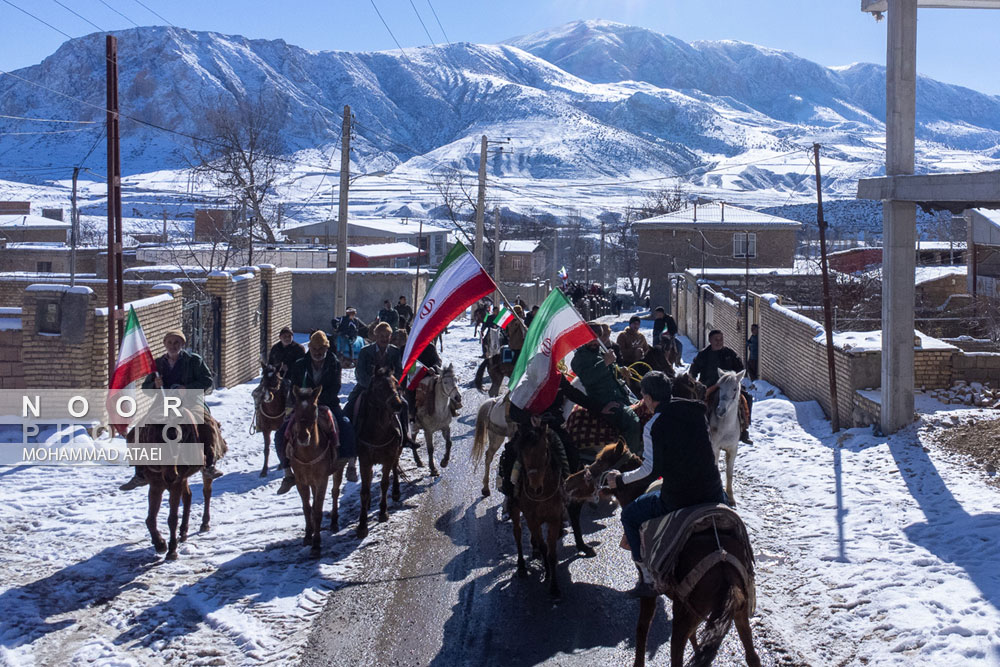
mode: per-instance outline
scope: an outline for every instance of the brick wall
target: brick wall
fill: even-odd
[[[69,281],[69,275],[23,274],[0,274],[0,307],[20,307],[22,303],[24,290],[28,285],[41,284],[68,285]],[[123,295],[126,302],[138,300],[158,293],[155,288],[159,281],[153,280],[134,281],[126,280],[123,285]],[[77,277],[76,285],[89,287],[95,294],[97,305],[106,305],[107,293],[107,280],[90,277],[84,278]]]
[[[292,325],[292,274],[288,268],[276,268],[271,265],[261,265],[261,281],[268,285],[267,319],[268,327],[266,345],[267,350],[277,342],[278,334],[283,327]]]
[[[965,352],[967,353],[956,354],[953,359],[953,381],[962,380],[969,382],[987,382],[994,388],[1000,387],[1000,354],[985,352]]]
[[[24,374],[22,359],[22,330],[17,323],[20,319],[21,313],[20,308],[4,309],[0,316],[4,322],[0,327],[0,389],[16,389],[25,387]]]
[[[255,266],[245,272],[236,275],[225,271],[214,271],[208,275],[205,286],[206,292],[221,299],[221,372],[217,382],[220,386],[231,387],[254,378],[259,370],[261,346],[260,329],[260,277]]]

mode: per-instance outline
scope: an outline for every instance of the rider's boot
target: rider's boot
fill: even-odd
[[[739,441],[748,444],[754,444],[753,440],[750,437],[747,429],[743,429],[740,434]]]
[[[136,467],[133,477],[124,484],[119,487],[119,490],[125,491],[134,489],[149,484],[149,482],[142,476]]]
[[[204,467],[203,474],[213,480],[217,479],[225,474],[219,470],[213,465]]]
[[[631,597],[637,598],[644,597],[655,597],[658,595],[652,585],[652,577],[645,565],[641,562],[635,562],[639,574],[639,578],[635,586],[626,593]]]
[[[280,486],[277,491],[277,495],[281,495],[286,493],[292,489],[295,485],[295,478],[292,469],[289,467],[284,469],[284,476]]]

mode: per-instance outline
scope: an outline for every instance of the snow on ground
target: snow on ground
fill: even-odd
[[[145,492],[117,492],[128,471],[121,468],[0,468],[0,664],[289,664],[297,661],[310,626],[330,590],[358,577],[359,551],[377,547],[387,528],[376,525],[360,548],[352,533],[357,514],[357,485],[348,485],[342,507],[344,531],[324,540],[323,558],[314,561],[301,544],[302,518],[297,495],[274,496],[278,474],[260,480],[261,436],[247,433],[252,383],[214,393],[211,407],[222,423],[231,450],[220,466],[227,474],[216,482],[211,533],[192,535],[180,549],[180,560],[168,564],[152,551],[144,525]],[[760,381],[754,384],[754,445],[742,445],[736,465],[736,499],[757,553],[758,614],[768,616],[786,644],[817,665],[1000,664],[1000,512],[1000,492],[986,484],[985,477],[933,445],[933,434],[954,421],[995,417],[998,413],[935,403],[923,396],[919,405],[931,412],[909,429],[887,438],[859,428],[832,434],[816,402],[792,403],[776,388]],[[446,357],[460,367],[472,362],[477,346],[446,336]],[[192,524],[197,527],[201,516],[200,485],[195,485]],[[405,507],[391,511],[389,529],[408,520]],[[690,361],[696,348],[685,338],[685,360]],[[628,314],[612,322],[616,331],[624,329]],[[471,443],[455,442],[459,452]]]

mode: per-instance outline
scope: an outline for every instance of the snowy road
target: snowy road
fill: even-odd
[[[276,498],[277,474],[259,480],[261,438],[247,433],[251,385],[213,394],[213,411],[222,421],[230,452],[219,465],[227,474],[216,483],[211,533],[191,535],[175,562],[166,563],[152,551],[144,525],[145,493],[116,491],[128,473],[123,469],[30,467],[0,469],[0,665],[297,664],[453,665],[468,664],[629,664],[636,604],[619,593],[633,583],[628,554],[617,547],[621,523],[608,507],[583,509],[584,528],[599,557],[575,559],[568,537],[560,551],[563,602],[550,605],[536,568],[527,580],[513,579],[514,547],[509,523],[498,522],[499,495],[483,500],[470,461],[472,416],[479,401],[473,390],[464,390],[465,409],[455,428],[454,462],[437,481],[413,469],[409,452],[403,456],[411,481],[402,484],[403,500],[360,546],[352,534],[357,517],[357,485],[348,485],[342,505],[342,532],[324,536],[323,558],[313,561],[300,543],[303,518],[295,493]],[[735,492],[757,553],[758,612],[753,621],[759,650],[767,664],[855,665],[886,664],[1000,664],[1000,492],[987,484],[987,476],[937,449],[930,436],[956,419],[996,417],[980,411],[941,406],[913,427],[888,439],[857,428],[833,436],[816,403],[792,403],[767,384],[758,382],[753,446],[740,447]],[[454,361],[464,382],[472,377],[476,346],[461,326],[446,338],[445,359]],[[665,663],[670,617],[662,604],[649,644],[655,663]],[[742,664],[742,647],[730,636],[719,664]],[[200,518],[199,488],[194,488],[193,522]]]

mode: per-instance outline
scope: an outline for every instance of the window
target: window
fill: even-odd
[[[742,233],[738,232],[733,234],[733,258],[755,258],[757,255],[757,242],[755,233]],[[749,252],[747,249],[747,244],[749,244]]]
[[[52,272],[52,261],[38,261],[36,264],[36,272],[41,273],[47,273]]]
[[[524,266],[524,258],[520,256],[512,256],[511,259],[511,269],[517,271],[523,270]]]

